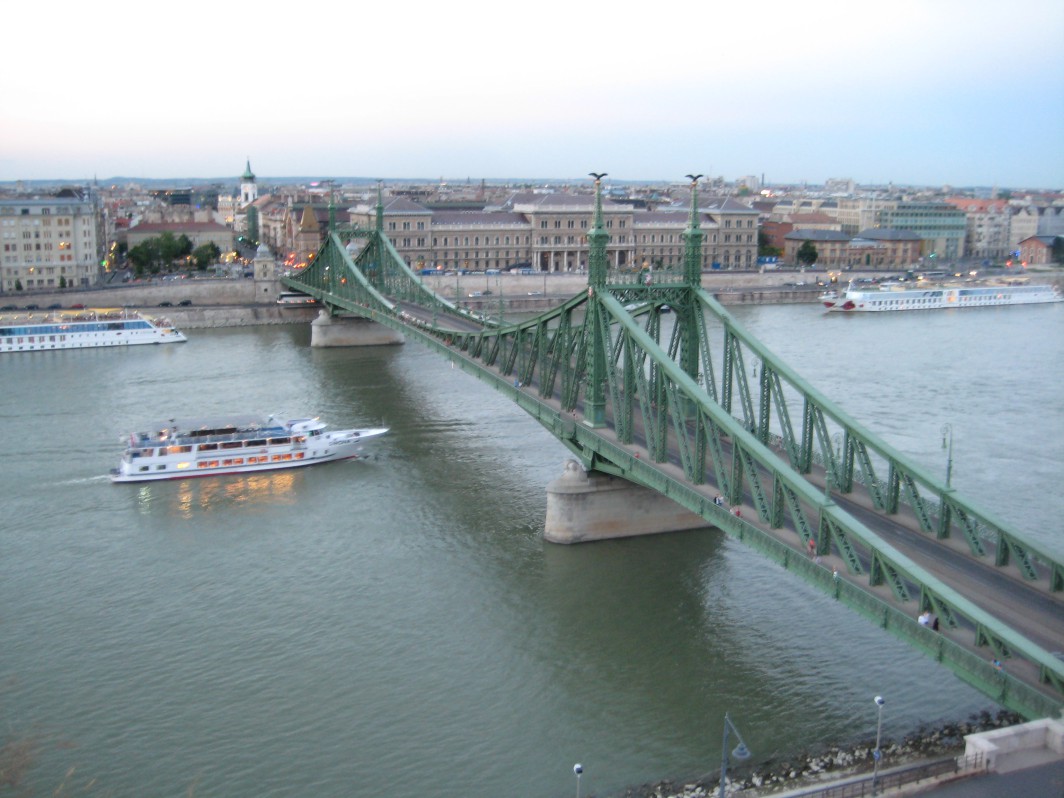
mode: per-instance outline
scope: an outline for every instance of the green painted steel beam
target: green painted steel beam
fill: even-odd
[[[873,596],[876,583],[887,584],[898,603],[909,601],[910,584],[919,592],[921,605],[931,604],[951,629],[974,625],[974,643],[1036,663],[1042,682],[1057,692],[1047,697],[1010,677],[988,674],[964,647],[925,646],[910,616],[885,604],[868,613],[862,604],[871,601],[834,586],[834,594],[949,665],[965,679],[1031,716],[1038,706],[1060,706],[1064,665],[915,565],[834,504],[806,480],[814,439],[828,455],[824,464],[844,486],[856,463],[879,506],[894,507],[903,484],[912,503],[922,507],[919,485],[936,492],[933,480],[910,466],[826,401],[738,327],[709,295],[678,282],[663,289],[671,301],[701,320],[691,335],[672,340],[667,351],[660,347],[660,300],[653,287],[612,280],[532,320],[513,325],[494,325],[428,292],[378,228],[354,260],[337,234],[331,235],[308,270],[283,282],[321,299],[333,312],[350,312],[377,321],[429,346],[459,367],[514,399],[589,467],[613,473],[667,495],[744,542],[755,540],[760,548],[783,547],[771,556],[790,563],[797,553],[751,524],[731,518],[707,498],[706,469],[733,504],[747,487],[760,517],[769,527],[780,527],[786,508],[799,540],[807,541],[816,527],[818,553],[840,552],[853,574],[861,574],[863,558],[871,564],[865,596]],[[958,519],[968,514],[971,530],[988,528],[999,536],[995,554],[1003,565],[1014,559],[1034,578],[1048,555],[978,514],[951,492],[950,509]],[[791,430],[784,460],[764,443],[772,405],[776,419],[788,429],[784,386],[801,396],[803,415],[801,435]],[[638,407],[647,443],[654,456],[643,460],[609,440],[609,423]],[[720,321],[725,332],[718,400],[704,319],[707,313]],[[750,387],[742,363],[744,345],[761,362],[759,413],[753,416]],[[668,439],[681,447],[680,461],[686,481],[677,482],[654,460],[665,461]],[[401,309],[395,297],[432,310],[432,323],[416,319]],[[843,448],[834,455],[825,419],[844,427]],[[888,471],[882,490],[872,468],[869,451],[886,460]],[[1052,590],[1064,588],[1064,570],[1050,557]],[[652,307],[632,315],[625,308],[637,291]],[[732,416],[730,404],[733,389],[743,403],[742,419]],[[539,390],[513,387],[515,369],[524,383]],[[573,417],[583,398],[584,421]],[[698,352],[695,363],[677,354]],[[588,423],[588,408],[602,423]],[[816,582],[822,574],[802,574]]]

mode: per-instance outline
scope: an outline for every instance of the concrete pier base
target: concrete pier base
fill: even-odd
[[[356,317],[333,317],[324,308],[312,323],[311,347],[342,347],[392,345],[405,343],[404,337],[399,333],[373,321]]]
[[[550,542],[568,544],[700,528],[711,526],[705,520],[658,493],[618,478],[594,472],[586,472],[576,460],[568,460],[563,475],[547,486],[547,506],[544,536]]]

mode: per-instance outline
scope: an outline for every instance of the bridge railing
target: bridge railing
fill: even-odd
[[[948,775],[964,774],[974,776],[986,771],[987,764],[983,754],[973,754],[883,771],[876,775],[869,775],[851,779],[835,785],[811,788],[803,791],[788,793],[789,798],[863,798],[899,788]]]

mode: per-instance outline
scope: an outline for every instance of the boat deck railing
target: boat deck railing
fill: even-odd
[[[138,448],[178,445],[196,445],[208,443],[218,443],[264,439],[283,437],[290,438],[300,434],[280,427],[275,427],[252,431],[243,431],[235,433],[219,435],[191,436],[183,434],[172,435],[164,439],[139,436],[136,440]]]

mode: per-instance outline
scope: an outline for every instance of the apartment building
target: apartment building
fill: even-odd
[[[1010,246],[1011,212],[1007,201],[961,197],[946,198],[947,203],[964,212],[966,219],[966,229],[964,255],[969,258],[999,260],[1005,258],[1014,247]]]
[[[90,192],[78,189],[65,189],[52,196],[17,196],[0,198],[0,242],[2,246],[2,261],[0,265],[0,291],[51,289],[62,287],[85,287],[96,282],[101,270],[100,260],[102,253],[102,216],[97,198]]]
[[[1019,249],[1021,242],[1036,236],[1055,236],[1064,235],[1064,205],[1055,203],[1051,204],[1029,203],[1018,204],[1015,200],[1010,203],[1012,213],[1009,224],[1009,252]]]

